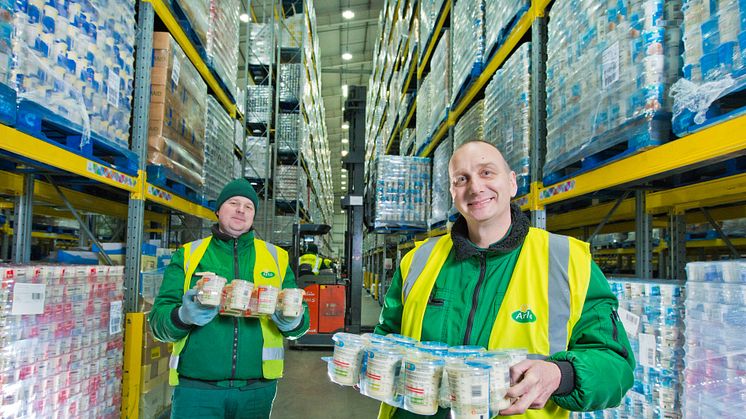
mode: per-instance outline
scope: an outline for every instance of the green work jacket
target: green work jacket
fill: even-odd
[[[203,380],[241,380],[262,378],[262,350],[263,338],[259,320],[255,318],[241,318],[219,315],[203,327],[186,325],[178,319],[178,309],[182,303],[184,279],[183,247],[174,254],[165,272],[163,282],[148,318],[151,329],[158,341],[175,342],[190,334],[180,357],[178,370],[180,377]],[[253,230],[235,239],[222,233],[214,226],[212,231],[213,237],[195,272],[212,272],[231,281],[236,278],[252,281],[255,255]],[[289,332],[280,332],[287,338],[293,339],[301,336],[309,329],[309,313],[306,305],[303,321],[297,328]],[[296,288],[295,276],[288,267],[281,288]],[[199,280],[199,275],[193,275],[192,286]]]
[[[422,324],[422,341],[440,341],[452,345],[477,345],[487,348],[491,332],[528,230],[528,221],[518,208],[512,206],[513,225],[507,236],[487,249],[480,249],[469,240],[465,220],[461,217],[454,225],[451,233],[454,244],[437,278],[429,299]],[[548,360],[557,361],[563,373],[561,386],[552,398],[560,407],[573,411],[592,411],[617,406],[628,389],[633,385],[634,357],[625,332],[617,314],[618,302],[600,268],[593,262],[591,269],[591,277],[581,317],[573,329],[567,351],[555,353]],[[375,330],[379,334],[400,333],[403,308],[401,271],[397,269],[387,292],[379,323]],[[423,417],[398,408],[395,418],[416,418]],[[435,417],[447,417],[447,411],[441,408]]]

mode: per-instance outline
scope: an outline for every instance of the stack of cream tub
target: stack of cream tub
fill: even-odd
[[[257,285],[249,281],[239,279],[235,279],[228,283],[227,279],[210,272],[203,272],[196,274],[201,276],[196,285],[197,293],[196,299],[201,305],[219,307],[220,315],[239,317],[255,317],[268,316],[278,312],[287,317],[296,317],[303,313],[303,300],[304,290],[295,288],[281,289],[267,285]]]
[[[420,342],[408,337],[394,334],[385,336],[370,334],[357,335],[346,333],[336,333],[333,337],[335,344],[333,356],[323,358],[328,364],[328,374],[332,382],[345,386],[358,386],[361,394],[420,415],[435,415],[440,407],[451,409],[452,418],[482,418],[496,416],[498,412],[510,406],[511,401],[505,397],[510,384],[510,367],[525,359],[527,355],[526,349],[487,350],[477,346],[449,346],[440,342]]]

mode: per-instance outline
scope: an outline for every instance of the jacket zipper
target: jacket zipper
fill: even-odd
[[[238,340],[238,319],[233,316],[234,334],[233,345],[232,364],[231,379],[235,379],[237,364]],[[234,239],[233,253],[234,259],[234,279],[239,279],[238,250],[238,239]]]
[[[480,275],[473,294],[472,305],[469,315],[463,344],[468,345],[469,343],[474,319],[476,312],[480,290],[482,285],[484,281],[486,270],[486,256],[482,254],[480,262]]]

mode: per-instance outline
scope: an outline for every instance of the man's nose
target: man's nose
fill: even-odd
[[[236,209],[237,212],[240,213],[244,213],[245,211],[244,207],[242,206],[238,206]]]
[[[477,194],[483,190],[483,182],[477,177],[473,177],[469,182],[468,186],[468,190],[470,193]]]

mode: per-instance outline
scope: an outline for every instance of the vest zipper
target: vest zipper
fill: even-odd
[[[485,278],[486,270],[486,256],[482,253],[480,261],[480,275],[473,294],[472,305],[468,318],[466,330],[463,343],[465,345],[469,345],[470,337],[477,306],[480,290]]]
[[[233,319],[234,331],[232,363],[231,379],[234,379],[235,377],[237,366],[238,340],[238,320],[235,316]],[[239,270],[238,247],[238,239],[234,239],[233,253],[234,259],[234,279],[240,279]]]

